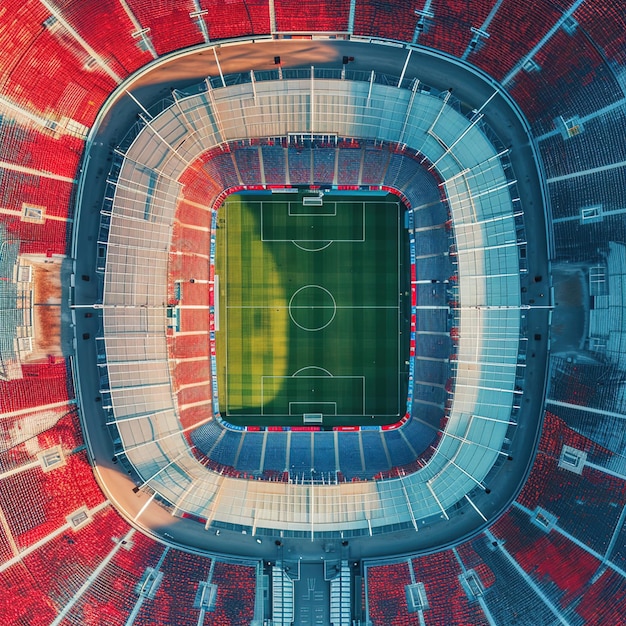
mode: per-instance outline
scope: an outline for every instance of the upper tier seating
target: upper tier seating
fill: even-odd
[[[255,35],[270,34],[270,18],[267,0],[232,0],[228,2],[221,0],[199,0],[200,10],[206,10],[207,14],[203,18],[207,22],[210,40],[238,37],[254,34]]]
[[[348,19],[350,4],[349,0],[335,0],[331,2],[318,2],[314,0],[275,0],[276,28],[277,32],[296,32],[300,31],[329,32],[339,31],[344,32],[348,30]]]
[[[156,51],[160,55],[178,49],[205,42],[197,20],[190,17],[190,13],[196,11],[193,0],[179,0],[175,3],[164,0],[126,0],[129,7],[142,28],[149,28],[148,35]]]
[[[142,49],[139,44],[140,38],[132,36],[138,30],[126,12],[123,5],[115,0],[81,0],[81,3],[65,0],[61,9],[62,16],[119,76],[125,76],[154,59],[147,49]]]

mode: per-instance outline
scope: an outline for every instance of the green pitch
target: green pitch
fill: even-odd
[[[406,291],[405,263],[406,247],[401,208],[395,197],[326,195],[322,206],[304,206],[301,194],[240,194],[230,196],[220,209],[216,245],[216,273],[219,277],[219,329],[216,333],[219,399],[221,415],[234,424],[300,425],[304,413],[323,414],[324,426],[390,423],[404,413],[407,383],[404,363],[408,352],[408,326],[400,294]]]

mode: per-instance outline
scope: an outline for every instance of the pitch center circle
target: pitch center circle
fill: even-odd
[[[302,330],[310,332],[314,332],[322,330],[330,325],[336,316],[337,306],[334,298],[330,291],[325,288],[318,285],[307,285],[300,288],[291,296],[288,309],[290,318],[295,325]]]

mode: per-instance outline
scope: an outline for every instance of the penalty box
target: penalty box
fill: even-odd
[[[333,241],[338,242],[365,242],[365,201],[328,200],[325,198],[321,206],[307,206],[295,201],[260,201],[260,236],[262,242],[289,242],[293,241],[317,243]]]
[[[327,416],[344,416],[365,415],[365,376],[322,376],[261,376],[261,414],[267,416],[303,415],[307,413],[317,413]]]

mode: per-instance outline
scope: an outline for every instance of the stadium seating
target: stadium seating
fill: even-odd
[[[539,530],[531,524],[529,516],[516,514],[512,511],[509,515],[508,526],[505,534],[506,540],[505,547],[526,572],[531,575],[542,589],[554,603],[565,609],[578,597],[601,564],[597,559],[554,530],[549,533]],[[500,529],[505,525],[498,522],[496,527]]]
[[[622,508],[626,502],[626,484],[623,479],[616,478],[591,468],[585,467],[580,475],[557,466],[560,453],[560,446],[564,444],[583,450],[592,444],[588,441],[583,448],[580,436],[571,436],[572,432],[558,419],[547,413],[540,448],[531,473],[518,499],[519,503],[531,510],[539,506],[558,517],[559,527],[577,537],[586,545],[601,552],[607,549]]]
[[[239,454],[237,461],[237,468],[240,472],[259,473],[260,469],[265,433],[259,432],[246,432],[243,444],[245,447],[245,454]]]
[[[238,431],[233,431],[229,429],[224,429],[210,453],[210,457],[214,462],[225,466],[232,467],[236,466],[237,455],[241,441],[242,433]]]
[[[3,5],[3,23],[10,24],[11,28],[3,28],[0,34],[0,45],[2,46],[3,54],[0,64],[0,75],[2,79],[0,83],[4,84],[14,65],[14,60],[31,48],[41,32],[43,23],[49,14],[43,4],[26,3],[19,0],[7,0]]]
[[[231,2],[223,2],[223,0],[200,0],[199,4],[202,10],[208,11],[205,17],[208,24],[209,36],[211,40],[239,37],[252,34],[259,35],[270,33],[270,18],[267,0],[235,0]]]
[[[623,97],[621,89],[615,76],[605,63],[601,55],[582,30],[578,29],[575,33],[571,34],[562,30],[556,32],[537,53],[533,59],[539,68],[519,72],[514,79],[514,85],[510,91],[534,126],[535,132],[540,135],[553,129],[555,125],[554,120],[561,116],[566,120],[573,116],[578,116],[582,118],[615,102]],[[587,157],[601,157],[602,152],[587,149]],[[584,138],[588,140],[598,139],[591,133]]]
[[[256,572],[255,568],[247,565],[234,564],[218,561],[215,565],[211,581],[218,586],[216,603],[214,611],[205,615],[205,625],[210,626],[220,626],[224,624],[230,625],[251,623],[254,613],[255,589]]]
[[[525,621],[530,624],[549,624],[554,622],[554,615],[527,580],[521,575],[517,565],[509,559],[502,549],[484,534],[470,542],[471,547],[491,573],[489,576],[493,583],[484,597],[485,602],[493,620],[497,623],[508,623],[516,619]]]
[[[313,461],[312,465],[316,472],[327,475],[335,472],[336,468],[335,457],[335,450],[334,433],[322,432],[314,433]]]
[[[482,41],[467,59],[498,80],[504,79],[520,62],[562,17],[562,10],[558,8],[549,0],[538,0],[531,5],[509,2],[502,2],[487,30],[490,36]],[[541,19],[537,19],[537,15],[541,15]]]
[[[210,178],[218,182],[220,189],[226,189],[236,186],[240,184],[230,148],[228,148],[224,151],[218,148],[208,152],[205,156],[205,163],[203,168]]]
[[[331,184],[334,180],[335,160],[336,152],[333,146],[321,146],[313,148],[313,180],[314,184]]]
[[[354,34],[375,36],[411,42],[418,22],[418,17],[414,11],[414,5],[400,0],[356,0]]]
[[[22,549],[35,543],[65,523],[65,518],[82,506],[92,507],[102,502],[103,496],[93,477],[92,470],[86,459],[86,452],[72,454],[67,457],[65,465],[44,473],[39,467],[23,470],[0,479],[0,499],[8,527],[16,544]],[[23,507],[24,500],[31,504],[26,512]]]
[[[48,173],[71,179],[75,177],[84,144],[83,139],[67,134],[54,134],[33,123],[26,125],[12,121],[7,117],[0,120],[0,156],[1,160],[33,170],[33,174],[37,172]]]
[[[66,605],[103,559],[116,546],[112,539],[120,536],[127,531],[128,525],[110,507],[98,513],[89,523],[75,532],[67,531],[48,541],[37,550],[24,557],[23,562],[38,586],[45,591],[50,602],[59,609]],[[54,567],[49,566],[54,563]]]
[[[162,55],[177,49],[186,47],[204,42],[198,22],[190,17],[190,13],[195,11],[194,1],[186,0],[173,4],[164,0],[157,1],[139,0],[127,0],[130,9],[138,21],[142,29],[149,29],[148,35],[157,53]]]
[[[389,151],[380,146],[376,147],[366,146],[363,159],[362,176],[362,184],[373,185],[381,185],[385,179],[387,170],[391,156]]]
[[[286,184],[286,176],[285,149],[280,145],[264,145],[261,146],[266,183],[269,185],[282,185]]]
[[[402,561],[397,563],[377,566],[368,566],[367,571],[367,594],[369,619],[374,626],[416,626],[420,623],[417,613],[409,615],[405,586],[412,583],[410,573],[408,561]]]
[[[154,598],[144,601],[135,621],[136,624],[147,626],[154,624],[177,624],[193,626],[198,623],[199,609],[194,609],[193,605],[200,581],[207,581],[211,567],[211,559],[174,550],[168,550],[158,570],[163,573],[163,578]]]
[[[40,587],[37,581],[23,564],[18,564],[13,567],[0,573],[0,613],[8,623],[18,626],[47,626],[54,620],[58,612],[58,608],[49,600],[46,587]]]
[[[317,2],[313,0],[275,0],[276,22],[276,31],[281,32],[346,32],[348,28],[349,0],[338,0],[334,2]]]
[[[617,192],[626,182],[626,168],[617,168],[606,171],[594,173],[591,185],[588,176],[574,177],[552,183],[549,187],[551,204],[554,218],[580,218],[582,208],[601,205],[604,211],[614,211],[620,208],[620,198]]]
[[[459,578],[461,570],[453,551],[447,551],[411,560],[416,582],[423,582],[430,607],[424,612],[424,618],[427,623],[442,626],[455,622],[479,625],[485,625],[489,623],[475,600],[470,602],[465,591],[461,586]]]
[[[611,132],[623,132],[626,127],[626,116],[624,107],[620,106],[605,113],[590,118],[581,123],[582,132],[567,139],[563,139],[560,133],[548,137],[539,144],[546,168],[550,177],[564,177],[588,170],[620,163],[624,160],[624,147],[620,142],[612,141]],[[593,178],[582,177],[589,183],[586,195],[603,192],[602,178],[593,173]],[[613,174],[611,170],[606,174]]]
[[[50,362],[35,364],[26,364],[22,366],[23,378],[7,381],[0,381],[0,412],[3,414],[30,408],[65,402],[73,395],[69,373],[65,362],[61,360],[55,363]]]
[[[354,184],[354,182],[359,180],[359,175],[362,156],[362,151],[360,147],[356,149],[350,149],[344,147],[338,151],[338,178],[337,182],[341,185]]]
[[[620,623],[623,619],[623,607],[626,602],[626,593],[621,575],[610,570],[606,570],[599,579],[589,586],[576,609],[577,613],[581,616],[585,624],[597,626],[608,623]]]
[[[235,148],[233,152],[239,175],[243,184],[258,185],[262,180],[258,146],[244,146]]]
[[[271,477],[275,477],[278,473],[282,473],[286,469],[287,457],[287,432],[270,432],[267,441],[262,470]]]
[[[592,4],[582,3],[573,16],[574,18],[588,34],[593,42],[601,48],[605,57],[612,63],[622,66],[626,63],[626,19],[619,6],[609,0],[601,0]]]
[[[52,115],[56,118],[66,117],[88,126],[92,123],[102,103],[116,85],[115,80],[96,63],[89,62],[87,52],[67,33],[62,28],[52,25],[41,30],[28,49],[28,54],[22,55],[12,66],[10,74],[3,87],[3,94],[24,108],[45,116]]]
[[[156,565],[165,547],[142,534],[135,532],[130,535],[120,533],[116,539],[121,540],[122,546],[72,607],[63,623],[90,626],[102,624],[124,624],[138,598],[135,589],[147,567]]]
[[[119,76],[125,76],[154,59],[149,51],[140,47],[138,38],[133,36],[137,29],[124,9],[122,5],[112,0],[86,0],[80,3],[66,2],[61,11],[62,16]]]
[[[493,6],[493,2],[482,0],[478,2],[447,2],[438,4],[433,7],[433,18],[424,20],[424,30],[419,33],[418,44],[446,52],[458,57],[462,56],[473,38],[472,27],[480,28]]]
[[[302,146],[290,147],[288,151],[289,180],[292,185],[307,185],[312,184],[312,151]]]

